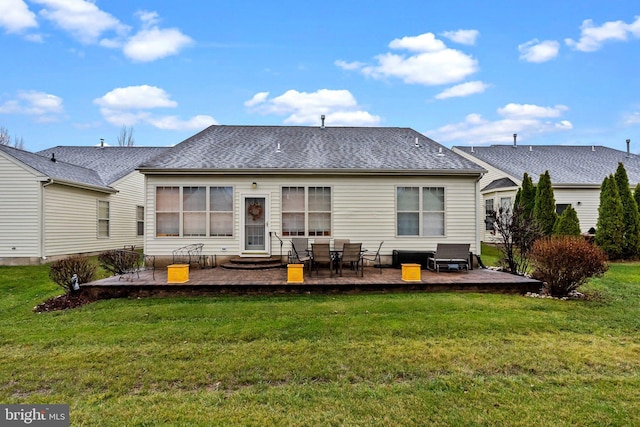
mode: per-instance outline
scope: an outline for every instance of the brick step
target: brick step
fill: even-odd
[[[220,265],[222,268],[240,270],[254,270],[278,268],[282,268],[284,265],[279,258],[267,257],[237,257],[232,259],[228,263]]]

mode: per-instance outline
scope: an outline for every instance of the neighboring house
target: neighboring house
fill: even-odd
[[[214,125],[171,148],[161,155],[143,164],[139,169],[146,177],[146,208],[145,252],[157,256],[170,255],[172,250],[187,244],[204,243],[204,253],[218,257],[286,255],[293,237],[349,239],[372,251],[383,241],[383,262],[390,262],[393,250],[434,250],[439,242],[469,243],[474,254],[480,251],[479,180],[485,169],[409,128],[258,126],[220,126]]]
[[[512,206],[526,171],[535,185],[544,171],[549,171],[556,201],[556,210],[559,214],[568,206],[572,206],[577,212],[582,232],[586,233],[597,225],[600,187],[605,177],[616,172],[619,162],[623,163],[627,172],[632,189],[640,182],[640,156],[602,146],[585,146],[539,145],[523,146],[515,145],[495,145],[482,147],[453,147],[453,151],[462,155],[489,171],[480,181],[483,209],[488,218],[490,212],[502,206]],[[483,224],[484,234],[483,241],[494,241],[495,237],[492,231],[492,222],[488,219]]]
[[[144,226],[144,177],[135,169],[137,165],[162,152],[166,148],[136,147],[56,147],[38,153],[34,153],[0,145],[0,264],[34,264],[72,254],[97,252],[129,245],[142,245]]]

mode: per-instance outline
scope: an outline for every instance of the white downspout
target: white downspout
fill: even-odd
[[[39,198],[39,205],[40,203],[39,211],[40,211],[39,215],[40,219],[39,223],[39,231],[40,259],[45,262],[46,258],[46,226],[45,203],[45,188],[55,182],[51,179],[47,179],[40,187]]]

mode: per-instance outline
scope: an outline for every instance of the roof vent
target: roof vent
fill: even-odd
[[[324,129],[325,127],[325,115],[321,115],[321,128]]]
[[[104,138],[101,138],[100,141],[100,148],[104,148]]]
[[[631,157],[630,154],[630,139],[626,139],[627,151],[627,156],[625,157]]]
[[[475,147],[471,146],[471,151],[470,149],[471,153],[474,153],[474,148]]]
[[[417,137],[415,137],[415,141],[414,146],[416,147],[420,147],[419,140],[419,138]]]
[[[277,143],[276,153],[280,153],[281,151],[280,143]]]
[[[56,162],[57,161],[55,157],[55,153],[52,153],[51,156],[50,160],[53,162]]]
[[[531,145],[530,144],[529,149],[530,152],[534,150],[533,149]]]
[[[591,151],[593,152],[597,151],[595,149],[595,145],[592,145]]]
[[[438,151],[437,156],[441,157],[444,156],[443,150],[441,146]]]
[[[514,139],[513,146],[515,149],[517,146],[517,133],[514,133],[513,136],[513,141]]]

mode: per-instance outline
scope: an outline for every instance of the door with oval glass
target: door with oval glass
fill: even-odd
[[[243,253],[247,253],[259,255],[268,255],[269,247],[267,236],[268,236],[267,205],[268,200],[266,196],[245,196],[243,202],[244,206],[243,227]]]

